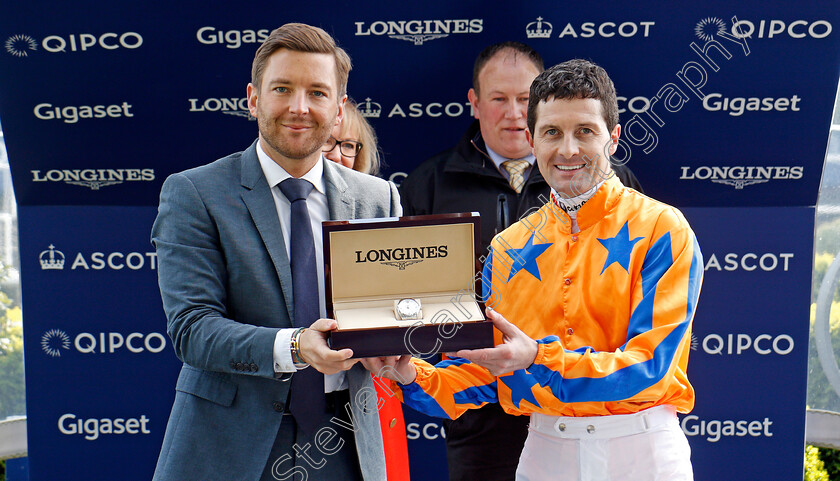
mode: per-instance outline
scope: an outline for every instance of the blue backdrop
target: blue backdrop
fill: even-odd
[[[258,132],[244,101],[254,51],[270,30],[291,20],[315,24],[332,33],[355,61],[348,91],[376,129],[387,165],[383,174],[397,183],[422,160],[456,143],[472,120],[467,98],[474,56],[489,43],[516,39],[534,46],[550,65],[572,57],[588,58],[605,67],[617,86],[624,141],[618,154],[635,172],[649,195],[682,208],[694,228],[706,258],[706,277],[696,318],[689,375],[697,391],[697,408],[681,421],[691,443],[696,479],[797,479],[802,473],[808,321],[814,215],[840,67],[840,10],[820,2],[719,1],[662,6],[657,2],[592,2],[580,7],[539,0],[513,8],[509,2],[372,3],[352,6],[330,2],[296,4],[256,1],[245,6],[186,1],[119,4],[90,0],[69,3],[21,2],[5,5],[0,20],[0,112],[19,208],[31,479],[150,479],[172,401],[178,364],[168,339],[156,281],[156,259],[148,240],[161,184],[167,175],[248,147]],[[446,472],[440,421],[407,413],[413,479],[442,479]]]

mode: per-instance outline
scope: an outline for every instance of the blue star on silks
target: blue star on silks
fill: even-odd
[[[523,369],[519,369],[511,374],[503,377],[498,377],[500,381],[510,388],[511,392],[511,402],[519,409],[522,400],[526,400],[535,406],[542,408],[542,407],[535,398],[531,388],[539,383]]]
[[[610,266],[614,263],[618,263],[625,271],[629,273],[629,266],[630,258],[634,245],[644,237],[637,237],[633,239],[629,239],[629,233],[628,222],[625,223],[614,238],[596,239],[607,249],[608,253],[607,258],[603,267],[601,274]]]
[[[532,274],[536,279],[541,281],[540,274],[536,259],[548,249],[554,243],[549,243],[533,245],[534,235],[533,233],[524,246],[518,249],[514,248],[507,249],[504,253],[512,259],[512,266],[509,275],[508,281],[522,269]]]

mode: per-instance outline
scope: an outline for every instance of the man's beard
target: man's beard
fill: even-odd
[[[259,131],[263,140],[275,151],[285,157],[291,159],[303,159],[320,150],[331,134],[332,130],[332,125],[327,123],[317,126],[314,130],[302,135],[307,137],[290,141],[291,135],[281,135],[277,132],[284,128],[278,125],[276,119],[268,119],[264,116],[259,116],[258,121]],[[312,123],[311,120],[306,123]]]

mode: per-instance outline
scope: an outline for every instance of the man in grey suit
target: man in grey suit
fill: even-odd
[[[256,53],[247,92],[250,112],[258,120],[259,138],[247,149],[203,166],[172,175],[163,184],[158,215],[151,236],[159,258],[159,281],[170,336],[177,355],[184,363],[176,387],[176,395],[155,474],[155,480],[193,480],[348,479],[385,480],[385,465],[375,397],[370,375],[352,359],[351,350],[331,351],[326,341],[327,332],[336,327],[333,320],[325,319],[323,256],[320,223],[324,220],[399,216],[401,211],[395,185],[324,160],[320,150],[334,143],[329,134],[343,116],[350,59],[324,30],[301,24],[287,24],[273,31]]]

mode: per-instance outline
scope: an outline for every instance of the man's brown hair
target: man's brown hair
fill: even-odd
[[[527,125],[532,136],[534,132],[538,102],[556,99],[568,100],[593,98],[601,102],[603,119],[610,133],[618,123],[618,108],[615,88],[605,69],[589,61],[581,59],[573,59],[554,66],[541,73],[532,83],[529,94],[529,102],[527,114]]]
[[[269,57],[279,49],[286,49],[299,52],[332,54],[334,56],[339,98],[346,94],[348,77],[352,66],[350,58],[346,52],[336,44],[333,38],[321,28],[299,23],[288,23],[272,31],[268,37],[258,49],[252,65],[252,77],[251,82],[259,92],[264,71]]]

